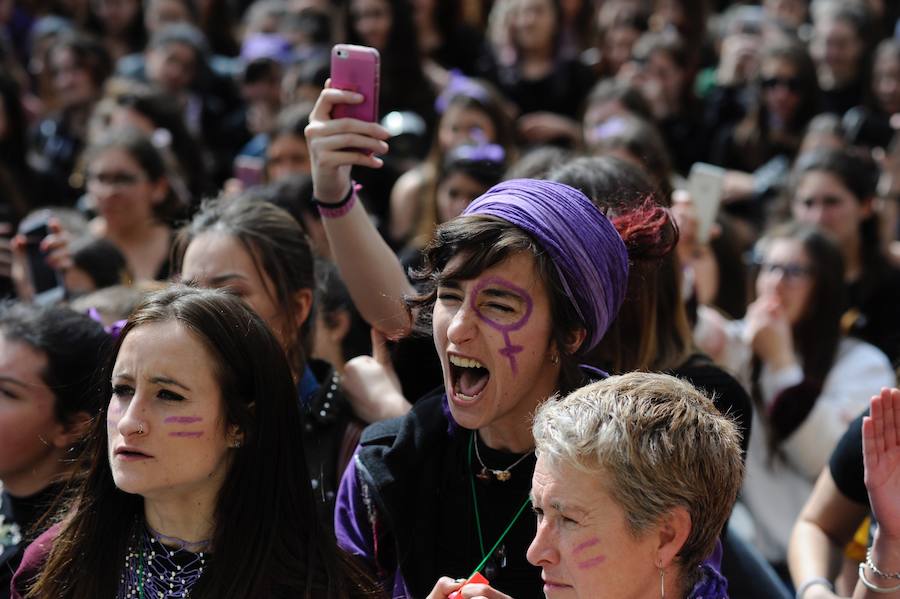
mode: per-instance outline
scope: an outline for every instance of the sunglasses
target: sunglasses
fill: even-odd
[[[777,86],[782,86],[795,93],[800,91],[801,85],[799,78],[793,77],[786,78],[772,77],[762,79],[761,84],[763,88],[767,90],[775,88]]]

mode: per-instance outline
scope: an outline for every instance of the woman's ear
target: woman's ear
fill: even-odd
[[[152,183],[152,202],[154,206],[158,206],[164,202],[169,191],[169,185],[167,180],[162,176],[158,181]]]
[[[576,353],[584,342],[587,336],[587,332],[585,328],[577,328],[569,333],[566,337],[565,345],[565,353],[571,355]]]
[[[67,422],[60,423],[58,431],[54,436],[52,440],[53,446],[60,449],[68,449],[74,446],[85,437],[90,427],[92,420],[91,416],[88,412],[80,411],[68,418]]]
[[[313,304],[313,289],[304,288],[306,289],[301,289],[294,293],[293,299],[297,317],[296,321],[298,329],[308,320]]]
[[[657,529],[658,541],[657,552],[657,566],[664,569],[672,565],[688,538],[692,529],[692,523],[690,514],[687,509],[682,506],[676,506],[662,520]]]

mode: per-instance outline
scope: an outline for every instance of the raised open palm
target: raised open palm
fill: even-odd
[[[873,513],[879,524],[880,533],[893,538],[900,538],[900,390],[895,389],[883,389],[880,396],[872,397],[870,415],[863,420],[863,447],[865,470],[865,482],[868,492]]]

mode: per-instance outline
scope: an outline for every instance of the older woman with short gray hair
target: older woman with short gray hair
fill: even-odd
[[[727,596],[723,578],[702,561],[712,553],[738,493],[743,473],[739,436],[736,426],[718,412],[712,402],[688,383],[670,376],[644,372],[613,377],[584,387],[561,399],[548,401],[536,410],[534,433],[538,458],[533,480],[532,500],[538,519],[537,534],[528,551],[528,561],[543,568],[544,590],[547,597],[714,599]]]

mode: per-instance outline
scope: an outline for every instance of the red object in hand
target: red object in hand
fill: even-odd
[[[463,587],[469,584],[484,584],[486,585],[490,583],[480,572],[476,572],[472,577],[463,584]],[[460,595],[462,587],[460,589],[451,593],[448,597],[448,599],[462,599],[461,595]]]

